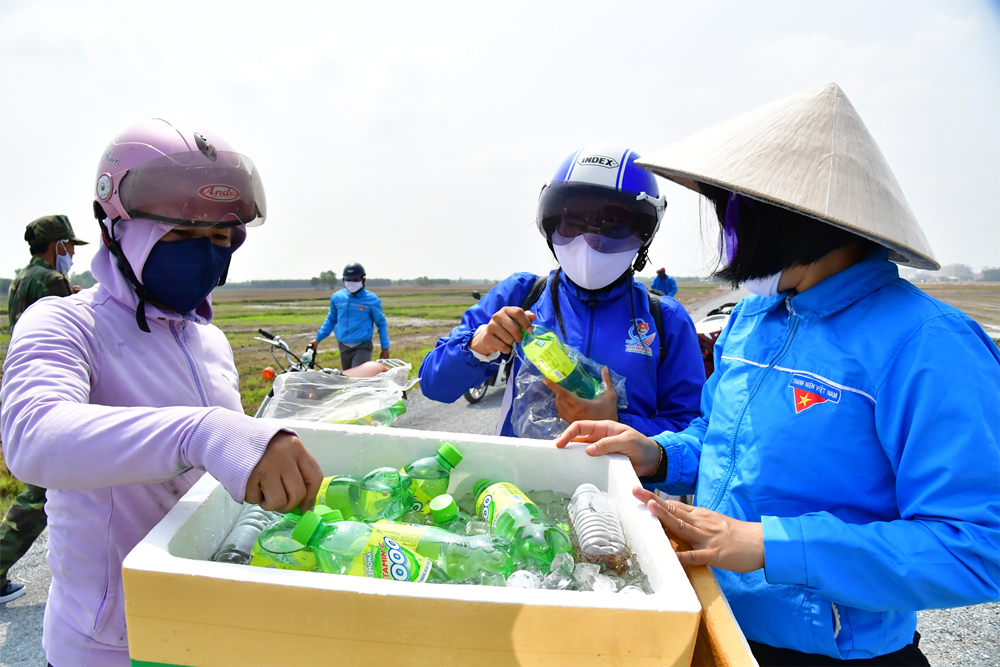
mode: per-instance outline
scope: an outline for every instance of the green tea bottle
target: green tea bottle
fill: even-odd
[[[521,348],[526,358],[533,363],[545,377],[578,396],[585,399],[593,399],[599,394],[601,379],[593,377],[580,363],[575,354],[565,348],[554,332],[541,325],[533,325],[531,334],[522,329],[523,337]]]
[[[477,580],[482,572],[493,572],[508,576],[513,571],[512,545],[507,540],[495,535],[457,535],[436,527],[398,524],[385,521],[369,524],[352,521],[343,521],[326,525],[324,536],[314,544],[317,563],[322,572],[402,581],[433,582]]]
[[[411,490],[413,501],[410,511],[426,514],[430,512],[429,504],[432,499],[448,492],[451,470],[461,462],[463,456],[451,443],[443,443],[434,456],[418,459],[399,471],[411,478]]]
[[[510,540],[515,545],[515,560],[537,566],[547,572],[556,554],[573,552],[571,540],[567,533],[550,520],[548,516],[515,485],[503,482],[497,483],[484,479],[475,484],[476,508],[477,515],[489,525],[490,532]]]
[[[353,519],[372,522],[383,519],[398,520],[403,516],[413,503],[411,492],[411,481],[408,476],[392,468],[377,468],[361,478],[345,475],[324,478],[322,482],[315,502],[341,511],[345,519]]]
[[[309,571],[317,570],[315,556],[307,537],[312,535],[309,529],[319,523],[339,521],[343,518],[341,512],[319,505],[304,514],[298,511],[286,514],[278,521],[261,532],[252,550],[250,565],[270,568]],[[296,537],[308,536],[301,540]],[[303,533],[303,526],[307,528]]]

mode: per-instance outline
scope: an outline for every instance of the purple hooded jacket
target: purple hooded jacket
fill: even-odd
[[[100,247],[91,267],[99,285],[70,297],[41,299],[27,309],[15,328],[6,359],[0,397],[0,431],[6,463],[15,477],[47,489],[48,555],[52,581],[45,613],[43,643],[48,661],[57,667],[129,665],[121,572],[121,561],[207,469],[239,503],[243,501],[246,481],[278,428],[243,415],[232,351],[223,332],[211,324],[212,310],[209,297],[192,314],[182,315],[145,306],[151,333],[140,332],[135,320],[137,298],[106,247]],[[132,219],[115,225],[123,249],[138,277],[153,245],[173,226],[156,222]],[[234,229],[234,247],[245,239],[245,229]]]

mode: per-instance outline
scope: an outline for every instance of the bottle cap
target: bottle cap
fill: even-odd
[[[317,505],[315,508],[304,513],[292,533],[292,538],[301,544],[307,545],[313,540],[317,533],[325,524],[343,520],[342,513],[338,510],[332,509],[324,505]]]
[[[437,453],[443,459],[454,468],[456,466],[463,460],[463,456],[456,447],[447,442],[442,444]]]
[[[493,484],[492,480],[485,479],[481,479],[475,484],[474,489],[474,496],[478,499],[479,496],[484,489]]]
[[[443,494],[432,499],[429,504],[431,516],[436,523],[444,523],[450,520],[456,516],[458,512],[458,507],[453,497],[448,494]]]

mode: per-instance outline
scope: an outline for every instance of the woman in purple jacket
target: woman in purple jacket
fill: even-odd
[[[104,241],[91,264],[98,285],[71,297],[41,299],[23,314],[9,347],[0,394],[0,429],[7,465],[18,478],[47,488],[48,561],[53,577],[45,613],[43,642],[48,662],[56,667],[129,665],[121,573],[123,559],[206,470],[218,479],[237,502],[259,503],[266,509],[284,511],[312,505],[323,473],[295,434],[243,415],[232,351],[224,334],[212,324],[211,290],[224,282],[232,253],[246,240],[246,226],[262,225],[267,211],[262,184],[253,163],[213,134],[183,131],[157,119],[127,129],[107,146],[97,169],[94,207]]]

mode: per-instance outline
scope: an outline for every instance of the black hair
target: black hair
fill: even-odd
[[[813,263],[835,250],[859,242],[871,247],[875,245],[872,241],[830,224],[791,210],[757,200],[751,206],[739,198],[731,204],[740,206],[736,254],[730,262],[721,266],[713,275],[729,282],[735,287],[748,280],[767,277],[795,266],[805,266]],[[714,185],[699,183],[699,192],[708,199],[714,210],[721,231],[724,227],[727,209],[731,202],[729,191]]]
[[[29,251],[34,256],[43,255],[47,250],[49,245],[49,241],[42,241],[37,239],[33,228],[30,225],[25,231],[24,238],[29,244]]]

